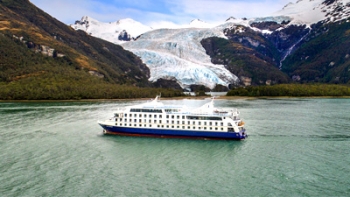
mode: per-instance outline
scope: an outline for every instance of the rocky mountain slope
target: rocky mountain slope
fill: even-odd
[[[119,46],[103,40],[92,37],[81,31],[77,31],[55,19],[36,7],[27,0],[0,0],[0,36],[3,43],[7,45],[0,44],[1,52],[1,81],[9,82],[14,78],[35,73],[40,72],[32,62],[26,60],[27,57],[22,57],[14,51],[10,51],[11,45],[32,51],[31,57],[39,54],[50,58],[52,64],[60,64],[69,65],[69,68],[85,71],[85,73],[90,73],[91,77],[100,78],[106,82],[118,84],[128,84],[142,86],[151,86],[148,82],[149,74],[149,70],[138,57]],[[13,63],[18,61],[18,58],[22,59],[23,64]],[[36,64],[41,64],[41,62],[37,62]]]
[[[93,37],[82,31],[77,31],[62,23],[36,7],[28,0],[0,0],[0,100],[17,99],[25,100],[48,99],[69,99],[128,98],[151,97],[161,92],[163,97],[180,95],[183,93],[178,91],[154,88],[153,84],[148,81],[150,74],[148,67],[135,55],[119,46],[104,40]]]
[[[210,89],[226,90],[234,86],[243,86],[297,82],[350,83],[350,50],[349,31],[350,0],[300,0],[293,4],[289,4],[269,17],[246,19],[229,18],[220,25],[214,27],[199,20],[193,20],[187,27],[176,29],[153,29],[130,19],[121,20],[111,23],[101,23],[89,17],[85,17],[72,26],[65,25],[34,6],[29,0],[0,0],[0,90],[0,100],[2,94],[11,98],[31,92],[39,91],[41,95],[47,93],[46,99],[55,94],[59,98],[66,98],[57,94],[61,92],[79,92],[72,97],[90,97],[84,93],[96,91],[100,95],[107,95],[110,91],[104,88],[115,84],[142,87],[170,87],[180,89],[192,89],[204,86]],[[31,98],[36,98],[34,92]]]

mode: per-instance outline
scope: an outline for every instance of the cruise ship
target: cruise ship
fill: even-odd
[[[241,140],[246,138],[247,136],[243,121],[240,117],[237,109],[225,110],[221,110],[214,107],[214,98],[209,102],[198,108],[192,109],[185,106],[177,105],[164,105],[157,96],[154,100],[142,104],[129,106],[122,109],[118,109],[114,114],[113,118],[103,121],[98,122],[103,128],[103,134],[109,134],[131,136],[158,137],[165,138],[187,138],[210,139],[224,139]]]

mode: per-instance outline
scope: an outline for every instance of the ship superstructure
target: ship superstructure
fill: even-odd
[[[108,120],[99,123],[104,129],[104,134],[115,134],[122,135],[143,136],[166,137],[195,138],[233,139],[244,139],[247,137],[244,126],[244,122],[240,119],[238,110],[220,110],[214,107],[214,99],[199,108],[192,110],[184,106],[174,105],[165,105],[161,102],[159,102],[159,97],[157,97],[151,102],[138,105],[129,106],[123,109],[119,109],[114,113],[114,117]]]

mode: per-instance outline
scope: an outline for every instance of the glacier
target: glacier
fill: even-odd
[[[236,84],[240,81],[236,76],[227,70],[224,65],[216,65],[212,63],[210,58],[200,43],[203,39],[211,37],[219,37],[227,39],[223,32],[225,28],[233,29],[238,33],[245,31],[241,26],[246,27],[263,34],[271,34],[272,31],[265,29],[259,29],[250,25],[253,23],[271,21],[279,23],[290,21],[287,25],[276,30],[279,31],[290,25],[306,25],[306,28],[310,28],[310,25],[320,21],[338,21],[347,18],[350,12],[350,0],[325,1],[323,0],[299,0],[295,3],[289,3],[281,10],[271,14],[270,16],[247,19],[246,18],[238,19],[231,17],[226,20],[223,24],[216,26],[206,23],[198,19],[194,20],[188,25],[173,29],[167,28],[157,29],[153,29],[129,18],[109,23],[103,23],[89,17],[84,17],[74,25],[70,25],[76,30],[81,29],[93,36],[101,38],[116,44],[120,44],[123,48],[132,52],[141,58],[142,61],[149,67],[151,75],[149,80],[154,82],[160,79],[175,79],[180,86],[185,89],[192,85],[203,85],[212,89],[218,84],[225,86],[232,84]],[[133,39],[120,40],[119,36]],[[283,58],[289,55],[293,45]]]
[[[161,78],[166,79],[171,78],[175,78],[180,86],[185,89],[194,84],[197,85],[203,85],[211,89],[212,89],[218,84],[225,86],[237,83],[239,79],[233,74],[226,69],[224,65],[219,65],[211,63],[211,59],[206,53],[205,49],[201,45],[201,40],[210,37],[217,37],[226,38],[223,33],[223,28],[226,26],[221,26],[214,28],[196,28],[174,29],[159,29],[144,33],[135,41],[122,43],[123,48],[132,52],[141,58],[144,63],[149,67],[151,75],[149,80],[154,82]]]

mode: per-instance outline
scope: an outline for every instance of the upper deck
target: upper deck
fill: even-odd
[[[115,114],[128,113],[141,113],[139,114],[148,113],[154,113],[172,115],[182,115],[201,116],[203,117],[208,116],[223,117],[227,117],[238,116],[239,114],[238,110],[237,109],[225,110],[218,109],[214,107],[213,100],[211,102],[207,103],[202,106],[198,108],[193,109],[189,109],[188,107],[181,105],[165,105],[162,103],[157,101],[153,101],[148,103],[137,105],[130,106],[123,108],[119,108]]]

